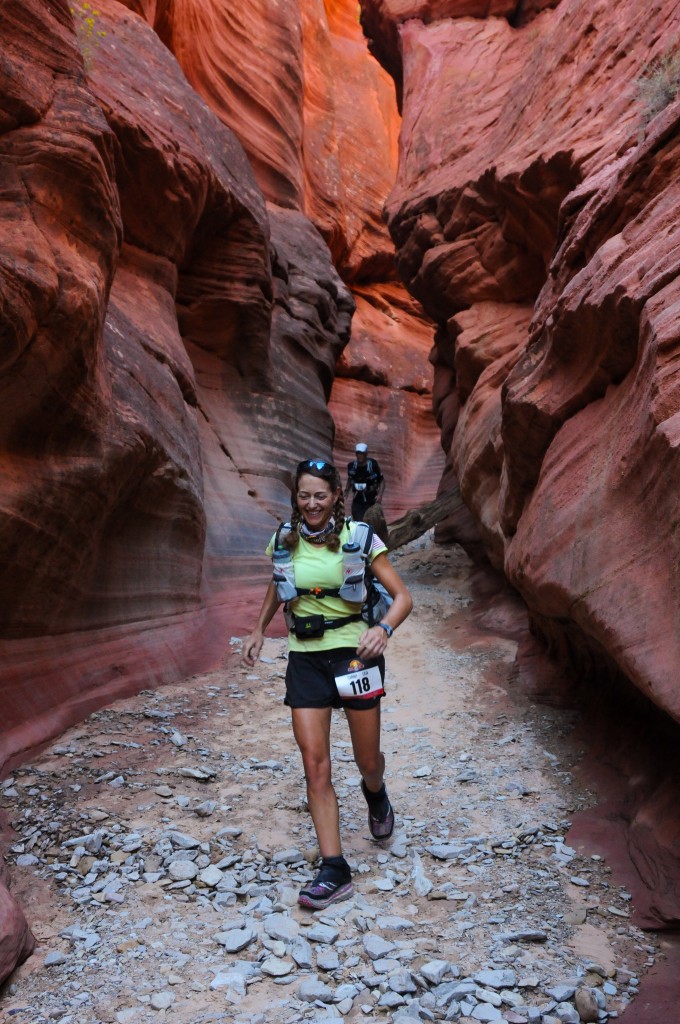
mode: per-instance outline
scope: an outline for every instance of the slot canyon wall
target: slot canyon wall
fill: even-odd
[[[255,617],[267,571],[264,545],[289,506],[290,471],[300,457],[334,455],[342,468],[361,439],[382,462],[388,482],[386,510],[391,517],[435,496],[444,463],[431,395],[432,323],[398,279],[382,208],[395,176],[399,122],[393,83],[368,52],[355,3],[343,0],[225,5],[217,0],[86,4],[84,0],[9,0],[0,7],[0,396],[0,769],[7,771],[33,748],[113,698],[215,666]],[[30,948],[30,936],[4,885],[0,884],[0,978]]]
[[[253,0],[232,13],[218,3],[65,3],[6,3],[2,10],[2,302],[3,335],[0,564],[3,727],[0,745],[2,765],[111,696],[196,671],[225,653],[229,635],[247,628],[260,597],[242,589],[267,571],[262,547],[289,505],[290,469],[306,454],[348,460],[358,439],[367,440],[387,471],[387,513],[393,516],[435,495],[444,461],[431,407],[431,323],[395,276],[393,245],[382,219],[383,203],[395,176],[398,118],[392,82],[367,51],[355,3],[291,3],[273,15],[266,0]]]
[[[680,226],[680,102],[670,94],[655,114],[639,82],[652,61],[678,51],[680,7],[676,2],[513,3],[472,0],[362,0],[362,20],[372,51],[395,79],[403,115],[398,176],[386,206],[401,276],[436,323],[435,402],[447,457],[445,480],[457,481],[489,557],[527,601],[533,629],[562,661],[574,666],[591,692],[612,686],[621,697],[630,682],[652,703],[638,708],[640,734],[653,717],[676,738],[680,712],[680,537],[677,524],[680,493]],[[650,768],[634,781],[625,813],[629,851],[646,889],[637,918],[645,925],[678,927],[680,847],[676,796],[680,790],[673,759]],[[439,539],[457,538],[456,524],[441,526]]]

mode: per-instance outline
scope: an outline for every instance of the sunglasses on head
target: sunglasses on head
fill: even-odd
[[[333,473],[335,470],[334,466],[330,463],[323,460],[304,460],[297,465],[297,474],[302,474],[305,470],[314,469],[320,472],[326,471]]]

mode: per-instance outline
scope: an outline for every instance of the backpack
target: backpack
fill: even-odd
[[[359,489],[368,491],[372,494],[377,492],[379,479],[379,475],[375,469],[373,460],[367,459],[364,467],[367,471],[368,480],[362,481],[359,485]],[[356,486],[355,477],[359,464],[355,459],[351,465],[350,479],[354,490]]]

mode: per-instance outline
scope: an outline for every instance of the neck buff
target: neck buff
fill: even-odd
[[[311,543],[320,544],[325,543],[326,538],[334,531],[335,524],[335,520],[332,515],[322,530],[315,532],[311,532],[302,518],[299,527],[299,533],[305,540]]]

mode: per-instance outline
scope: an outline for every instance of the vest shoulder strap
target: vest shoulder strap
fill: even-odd
[[[278,527],[275,534],[274,541],[274,550],[281,548],[280,541],[281,533],[284,531],[288,532],[292,529],[291,522],[281,522]]]
[[[358,543],[361,548],[363,559],[367,561],[371,550],[374,531],[372,526],[363,522],[348,519],[346,522],[350,533],[350,541]]]

